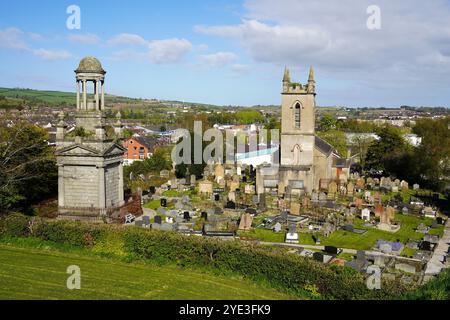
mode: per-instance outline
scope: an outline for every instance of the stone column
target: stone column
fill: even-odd
[[[79,80],[77,80],[77,98],[76,96],[77,100],[77,110],[81,109],[80,104],[80,89]]]
[[[62,164],[58,164],[58,206],[60,207],[64,207],[65,205],[65,195],[64,176],[64,167]]]
[[[98,194],[99,198],[99,202],[98,206],[101,210],[102,209],[106,208],[106,199],[105,180],[105,167],[101,166],[101,168],[99,165],[98,170],[99,188],[99,192]]]
[[[123,171],[123,167],[122,160],[119,164],[119,179],[118,190],[119,194],[118,196],[119,202],[119,204],[121,207],[124,203],[124,186]]]
[[[105,108],[105,103],[104,88],[104,81],[101,81],[101,110],[104,110]]]
[[[96,107],[96,111],[99,111],[99,82],[97,79],[95,82],[95,95]]]
[[[83,80],[83,109],[86,110],[87,110],[87,93],[86,80]]]

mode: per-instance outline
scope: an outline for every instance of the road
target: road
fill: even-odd
[[[443,235],[439,241],[434,251],[432,256],[427,265],[425,272],[425,276],[431,276],[441,273],[442,269],[446,268],[442,262],[447,253],[449,248],[450,238],[450,219],[447,219],[445,226]]]

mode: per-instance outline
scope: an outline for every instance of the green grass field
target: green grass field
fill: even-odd
[[[219,276],[199,270],[185,269],[170,265],[159,266],[140,263],[127,263],[109,258],[105,258],[88,253],[84,254],[82,249],[72,252],[63,252],[55,249],[45,248],[33,248],[14,245],[0,244],[0,299],[153,299],[292,299],[293,297],[270,288],[236,276]],[[66,271],[69,265],[78,265],[81,270],[81,290],[69,290],[66,286],[66,282],[69,275]]]

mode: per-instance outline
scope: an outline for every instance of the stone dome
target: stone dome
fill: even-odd
[[[100,62],[97,58],[90,56],[91,57],[86,57],[81,60],[78,67],[75,71],[77,73],[97,73],[104,74],[106,73],[102,67],[102,66]]]

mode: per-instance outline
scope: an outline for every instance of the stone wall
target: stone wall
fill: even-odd
[[[99,200],[98,195],[99,184],[98,169],[94,166],[64,166],[63,174],[64,176],[64,203],[66,207],[98,207]]]

